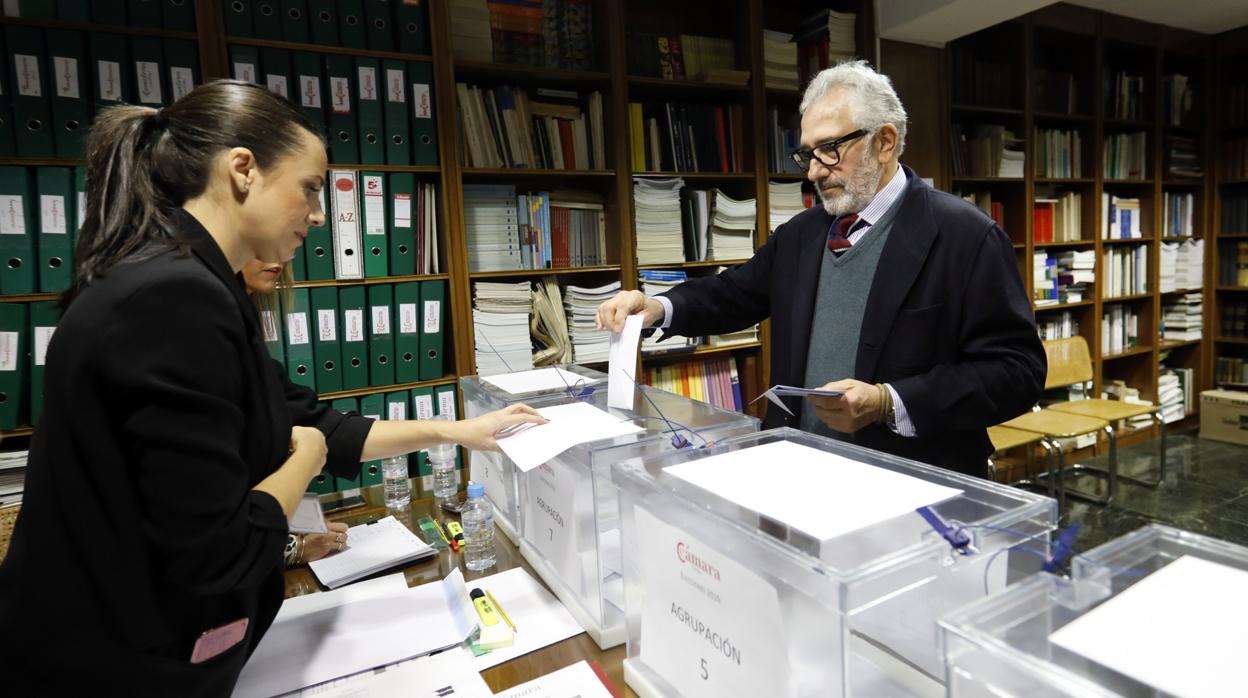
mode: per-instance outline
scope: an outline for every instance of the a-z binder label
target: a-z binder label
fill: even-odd
[[[13,235],[22,235],[26,234],[25,210],[22,204],[22,197],[17,195],[0,195],[0,234]]]
[[[790,675],[781,624],[781,614],[777,590],[757,574],[696,537],[665,523],[640,506],[634,509],[639,545],[640,575],[645,585],[641,625],[640,661],[688,698],[749,698],[790,695],[787,684]]]
[[[100,98],[106,101],[119,101],[123,100],[120,76],[120,65],[117,61],[97,61]],[[237,72],[239,63],[235,67]]]
[[[15,332],[0,332],[0,371],[5,372],[12,372],[17,370],[18,360],[19,333]]]
[[[266,76],[266,83],[269,90],[285,98],[289,99],[289,88],[286,76],[271,74]]]
[[[192,68],[175,66],[170,68],[170,73],[172,97],[175,102],[194,89],[194,77]]]
[[[61,98],[80,99],[78,75],[78,62],[75,58],[60,56],[54,56],[54,71],[56,96]]]
[[[424,302],[424,333],[429,334],[435,334],[440,332],[441,308],[441,302],[434,300]]]

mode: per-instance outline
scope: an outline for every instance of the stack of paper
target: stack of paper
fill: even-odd
[[[556,276],[546,276],[537,283],[533,292],[533,304],[534,316],[530,326],[534,347],[533,360],[534,366],[548,366],[573,362],[572,346],[560,288]]]
[[[681,222],[681,206],[680,191],[684,184],[682,178],[654,179],[634,177],[634,200],[637,262],[641,265],[676,263],[685,261]]]
[[[797,91],[799,87],[798,76],[798,51],[792,34],[771,30],[763,30],[764,50],[764,66],[765,86],[770,89]]]
[[[24,480],[28,456],[28,450],[0,452],[0,505],[4,505],[21,502],[24,490]]]
[[[1183,419],[1185,415],[1184,397],[1181,380],[1175,372],[1163,368],[1158,381],[1158,402],[1161,412],[1163,421],[1168,424]]]
[[[598,288],[587,288],[571,285],[567,286],[564,302],[573,349],[574,361],[578,363],[589,363],[608,360],[609,351],[610,331],[596,329],[598,306],[616,295],[621,289],[621,283],[617,281]]]
[[[639,282],[640,289],[646,296],[656,296],[669,291],[687,280],[687,272],[678,270],[641,270]],[[658,341],[665,336],[663,332],[659,331],[642,338],[641,353],[670,353],[688,351],[700,344],[700,338],[668,335],[662,342]]]
[[[353,526],[348,531],[349,547],[345,550],[310,563],[309,567],[323,585],[331,590],[388,568],[434,556],[437,552],[392,516],[387,516],[372,524]]]
[[[478,375],[493,375],[533,369],[531,340],[529,330],[532,307],[532,294],[529,282],[506,283],[476,282],[474,286],[474,304],[473,315],[476,346],[476,363]]]
[[[856,14],[832,11],[828,11],[827,23],[828,29],[828,55],[831,62],[852,58],[856,52],[855,32],[856,20]]]
[[[486,0],[451,0],[450,5],[451,29],[451,43],[456,60],[490,62],[493,58],[493,49],[489,9]]]
[[[1186,241],[1173,243],[1163,242],[1161,246],[1160,273],[1160,290],[1164,293],[1178,290],[1197,289],[1203,286],[1203,240],[1192,239]]]
[[[735,200],[716,189],[711,234],[712,238],[708,258],[714,260],[741,260],[750,258],[754,252],[754,233],[756,221],[756,199]]]
[[[1167,299],[1163,307],[1162,326],[1162,339],[1168,341],[1187,341],[1198,340],[1202,338],[1203,293],[1185,293],[1171,299]]]
[[[517,270],[527,268],[522,257],[516,190],[514,186],[502,185],[470,185],[464,185],[464,217],[467,234],[470,271],[494,271]]]
[[[769,198],[769,227],[772,231],[806,209],[803,195],[801,182],[768,182]]]

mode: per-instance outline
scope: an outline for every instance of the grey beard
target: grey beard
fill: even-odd
[[[870,148],[867,148],[857,170],[845,184],[845,188],[839,195],[827,196],[822,187],[818,189],[819,197],[826,212],[834,218],[850,213],[857,213],[864,209],[876,194],[882,175],[883,168],[871,155]]]

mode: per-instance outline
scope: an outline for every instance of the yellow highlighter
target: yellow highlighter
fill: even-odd
[[[478,644],[481,649],[489,650],[511,646],[514,641],[514,634],[510,626],[503,622],[493,605],[482,590],[474,588],[470,593],[470,597],[481,620],[480,632]]]

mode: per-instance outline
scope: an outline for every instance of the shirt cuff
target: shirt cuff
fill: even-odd
[[[894,412],[894,424],[889,428],[895,433],[900,436],[910,438],[916,437],[917,433],[910,419],[903,402],[898,394],[890,384],[884,384],[891,396]]]
[[[663,295],[653,297],[664,307],[664,315],[661,323],[656,326],[657,328],[666,330],[669,326],[672,318],[673,313],[671,301]]]

